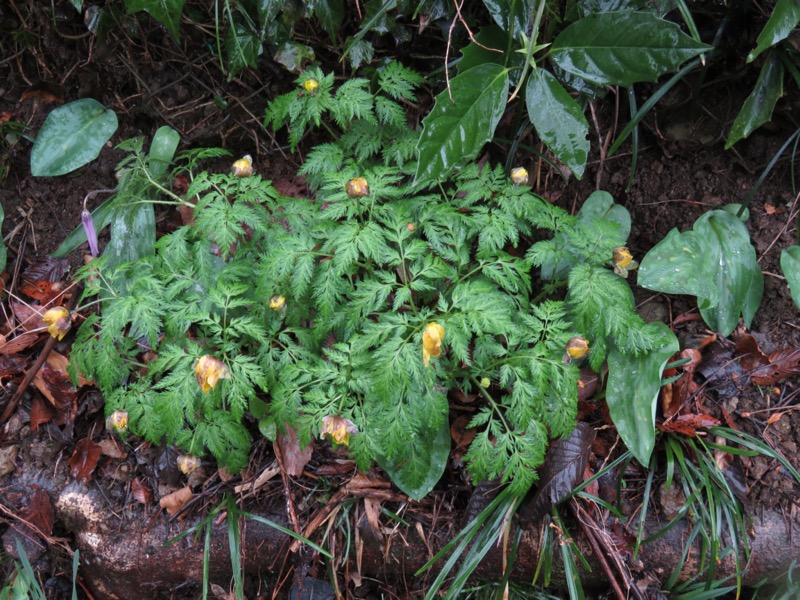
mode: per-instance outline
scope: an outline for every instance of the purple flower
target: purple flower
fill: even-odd
[[[92,215],[88,210],[84,209],[81,217],[82,223],[90,248],[90,252],[93,257],[97,257],[99,255],[97,234],[94,225]]]

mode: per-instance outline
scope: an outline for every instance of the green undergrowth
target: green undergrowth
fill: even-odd
[[[612,380],[628,377],[624,359],[641,361],[651,381],[643,383],[645,414],[658,388],[665,344],[664,330],[637,317],[629,284],[611,269],[614,250],[624,244],[631,223],[626,211],[604,193],[593,194],[579,214],[573,216],[510,180],[501,167],[468,165],[443,184],[422,192],[410,189],[411,168],[394,144],[410,136],[406,123],[392,116],[390,122],[406,131],[390,138],[374,136],[374,129],[400,109],[394,98],[412,99],[418,76],[399,66],[389,67],[373,89],[367,81],[347,82],[333,93],[324,77],[312,72],[298,80],[303,89],[275,102],[268,115],[274,127],[285,121],[297,140],[306,126],[326,122],[334,140],[310,153],[318,190],[314,198],[286,198],[259,175],[242,177],[203,170],[198,161],[209,151],[184,154],[174,167],[191,180],[184,198],[170,193],[166,202],[194,205],[192,222],[158,239],[150,255],[129,263],[111,264],[104,255],[80,271],[86,286],[84,301],[95,296],[101,309],[83,322],[72,350],[75,369],[95,381],[106,397],[106,412],[127,411],[131,432],[157,443],[174,443],[191,455],[209,454],[234,471],[246,466],[251,439],[246,423],[255,418],[262,432],[293,427],[303,445],[326,435],[349,448],[360,469],[379,461],[402,489],[417,499],[429,492],[442,473],[449,450],[447,393],[458,390],[483,400],[470,425],[478,431],[465,457],[474,481],[499,477],[520,494],[532,484],[550,438],[568,435],[576,421],[578,367],[567,348],[571,339],[589,341],[588,363],[597,370],[608,359]],[[361,105],[343,110],[336,98],[356,91]],[[625,409],[617,414],[621,423],[639,418]],[[616,400],[623,405],[630,390],[621,385]],[[146,161],[127,162],[135,169],[148,170]]]

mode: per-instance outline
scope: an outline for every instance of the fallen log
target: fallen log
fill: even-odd
[[[51,490],[56,521],[75,536],[75,542],[81,553],[81,575],[84,583],[100,598],[134,600],[182,590],[196,593],[203,575],[203,536],[187,536],[169,546],[164,543],[199,523],[199,516],[190,516],[181,522],[170,522],[165,514],[149,516],[138,510],[135,518],[118,518],[109,510],[107,502],[98,490],[72,483],[59,490]],[[453,531],[422,531],[418,528],[402,526],[389,538],[382,539],[383,546],[363,544],[360,574],[378,578],[405,575],[407,580],[447,543]],[[776,512],[766,511],[753,519],[749,543],[751,552],[744,579],[745,584],[752,585],[765,578],[775,581],[784,575],[794,558],[800,556],[800,523],[795,519],[786,519]],[[274,578],[286,569],[285,559],[297,565],[299,558],[288,551],[293,542],[289,536],[259,522],[243,518],[241,545],[243,567],[248,574]],[[664,581],[677,566],[690,529],[690,523],[680,523],[657,540],[642,547],[635,560],[626,557],[632,580],[621,582],[626,586],[648,576],[651,581]],[[213,525],[211,540],[210,580],[228,590],[231,575],[227,525],[219,522]],[[531,581],[537,561],[542,523],[525,529],[512,576],[522,581]],[[570,532],[590,565],[591,571],[581,573],[584,586],[607,588],[608,584],[591,545],[578,525],[574,523]],[[501,549],[493,547],[476,572],[476,576],[496,579],[501,575],[503,560]],[[697,574],[701,557],[695,545],[682,568],[680,579],[685,580]],[[288,520],[280,509],[268,511],[250,506],[249,511],[289,528]],[[717,565],[717,578],[735,573],[734,556],[728,556]],[[554,557],[553,585],[563,584],[563,571],[558,551]],[[651,533],[662,527],[664,523],[648,522],[646,530]],[[349,559],[351,573],[357,569],[351,552]],[[434,573],[441,567],[439,563],[432,568]]]

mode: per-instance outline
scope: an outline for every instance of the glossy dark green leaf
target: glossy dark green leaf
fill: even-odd
[[[531,26],[531,17],[533,4],[533,0],[482,0],[485,6],[496,23],[502,28],[504,32],[510,33],[516,38],[521,32],[527,35]]]
[[[770,120],[776,103],[783,93],[784,66],[776,54],[771,53],[763,64],[755,86],[743,105],[732,126],[724,149],[728,149],[738,141],[747,137],[759,127]]]
[[[84,165],[97,157],[105,144],[115,132],[118,126],[117,115],[95,100],[87,98],[69,103],[55,109],[49,114],[38,135],[31,151],[31,173],[35,176],[54,176],[68,173]]]
[[[280,63],[288,70],[298,74],[304,70],[309,62],[313,61],[315,57],[315,52],[311,47],[298,43],[292,40],[287,40],[276,49],[273,55],[274,60]]]
[[[588,131],[589,126],[581,108],[562,86],[554,76],[544,69],[540,68],[529,77],[526,92],[526,103],[529,117],[539,136],[558,159],[568,167],[579,180],[583,175],[589,150]]]
[[[675,0],[579,0],[577,4],[577,9],[580,16],[586,16],[590,14],[625,10],[630,11],[650,11],[662,16],[674,8],[675,4]]]
[[[152,255],[155,242],[155,218],[153,204],[148,202],[140,204],[133,204],[126,206],[115,212],[110,229],[110,239],[102,255],[108,258],[106,266],[110,268],[123,263],[132,262],[144,257]],[[120,282],[122,288],[126,282]]]
[[[323,28],[328,34],[332,43],[337,44],[338,32],[340,27],[345,13],[343,0],[317,0],[314,4],[314,15],[319,21]]]
[[[797,0],[778,0],[775,4],[771,15],[758,37],[756,48],[748,54],[747,62],[751,62],[760,54],[765,50],[773,46],[788,36],[800,22],[800,2]]]
[[[125,6],[128,14],[144,11],[151,15],[155,20],[162,24],[176,41],[180,41],[179,25],[184,5],[186,0],[125,0]]]
[[[456,168],[475,158],[485,143],[493,137],[495,129],[504,111],[508,96],[509,80],[507,68],[494,64],[482,64],[457,75],[451,81],[452,101],[446,88],[436,98],[434,107],[423,122],[423,130],[417,143],[418,163],[414,181],[415,185],[429,184],[442,179]]]
[[[148,168],[153,178],[158,179],[162,177],[173,160],[177,147],[180,142],[180,134],[174,129],[168,126],[162,126],[157,131],[153,138],[148,156]]]
[[[723,210],[715,210],[705,214],[696,221],[692,231],[681,233],[675,228],[643,258],[639,269],[638,284],[643,287],[664,293],[693,295],[697,297],[701,314],[709,327],[722,335],[728,335],[734,330],[745,307],[750,317],[754,311],[753,305],[760,296],[759,278],[756,272],[760,271],[747,228],[738,218]]]
[[[608,380],[606,392],[606,399],[610,416],[627,447],[642,465],[648,465],[655,441],[655,423],[656,405],[661,385],[661,376],[665,365],[672,355],[680,349],[679,342],[668,326],[660,322],[645,324],[646,334],[657,341],[657,349],[645,355],[635,356],[623,354],[613,347],[608,356]]]
[[[792,298],[799,309],[800,307],[800,246],[794,245],[782,251],[780,261],[781,269],[787,281]]]
[[[386,472],[397,487],[414,500],[420,500],[430,492],[440,479],[446,466],[451,446],[451,440],[449,423],[446,419],[435,435],[424,437],[418,435],[413,446],[406,449],[392,460],[382,457],[378,457],[377,461]],[[428,471],[420,483],[416,481],[416,475],[412,481],[404,467],[403,454],[412,452],[416,454],[415,463],[423,462],[419,459],[424,456],[424,462],[429,465]]]
[[[556,37],[551,48],[550,57],[561,68],[597,85],[614,85],[627,86],[640,81],[654,81],[663,74],[677,70],[683,62],[699,54],[710,51],[711,47],[696,41],[682,32],[676,24],[658,18],[653,13],[617,11],[590,15],[577,21],[565,29]]]
[[[263,50],[262,44],[263,40],[260,34],[244,23],[236,23],[234,27],[228,30],[225,40],[225,47],[227,62],[227,68],[231,77],[246,68],[254,68],[257,64],[258,57]]]
[[[471,42],[461,50],[462,57],[457,66],[458,72],[463,73],[476,66],[487,63],[494,63],[500,65],[505,65],[505,49],[507,41],[506,34],[497,25],[490,25],[482,28],[476,35],[475,40],[479,43]],[[514,53],[515,60],[509,66],[521,65],[525,59],[522,55]],[[500,51],[496,52],[489,49],[495,49]]]

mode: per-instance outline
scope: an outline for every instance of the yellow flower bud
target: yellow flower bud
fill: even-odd
[[[339,445],[349,446],[349,439],[350,435],[354,435],[359,433],[357,426],[349,420],[339,416],[326,415],[322,420],[322,426],[320,434],[321,438],[327,436],[334,442]]]
[[[234,162],[231,169],[234,176],[241,177],[248,177],[253,175],[252,156],[248,154]]]
[[[573,360],[579,360],[585,357],[589,353],[590,349],[589,342],[584,338],[580,336],[573,336],[568,342],[562,360],[568,364]]]
[[[42,319],[47,328],[51,336],[61,341],[72,326],[71,318],[68,310],[64,307],[59,306],[49,309],[42,315]]]
[[[197,362],[195,366],[195,372],[198,385],[200,385],[204,393],[208,393],[213,388],[214,388],[220,379],[230,379],[231,376],[229,368],[220,360],[210,355],[203,355]]]
[[[286,301],[285,297],[281,295],[277,295],[272,297],[269,302],[269,308],[270,308],[276,311],[280,311],[285,307]]]
[[[319,89],[319,82],[311,77],[303,82],[303,87],[307,93],[313,96],[317,94]]]
[[[629,271],[634,270],[639,266],[638,262],[634,261],[632,255],[626,246],[620,246],[613,249],[613,256],[614,272],[623,278],[627,278]]]
[[[116,410],[109,415],[106,420],[106,429],[114,431],[119,434],[123,434],[127,431],[128,423],[128,414],[126,411]]]
[[[490,378],[484,377],[480,380],[480,384],[482,388],[487,389],[491,384]]]
[[[200,459],[194,455],[184,454],[177,457],[177,463],[178,467],[182,473],[188,475],[197,469],[200,465]]]
[[[422,336],[423,346],[422,351],[424,366],[427,367],[432,356],[437,357],[441,354],[441,347],[445,332],[443,326],[434,322],[431,322],[427,324]]]
[[[510,177],[514,185],[527,185],[529,180],[529,176],[528,172],[525,168],[521,167],[517,167],[512,169],[510,173]]]
[[[361,198],[369,195],[369,187],[366,179],[359,177],[349,180],[346,186],[346,193],[351,198]]]

